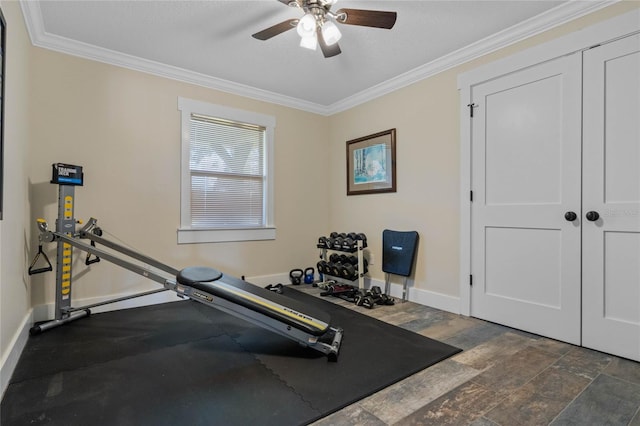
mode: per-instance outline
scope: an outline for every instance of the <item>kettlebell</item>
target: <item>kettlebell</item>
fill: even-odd
[[[304,283],[308,284],[312,284],[314,281],[314,275],[315,271],[313,267],[309,267],[304,270]]]
[[[295,285],[299,285],[301,284],[304,273],[302,269],[292,269],[289,274],[290,279],[292,284]]]

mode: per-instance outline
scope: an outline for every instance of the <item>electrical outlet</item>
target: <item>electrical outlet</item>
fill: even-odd
[[[373,253],[369,252],[368,261],[369,265],[374,265],[375,263],[375,259]]]

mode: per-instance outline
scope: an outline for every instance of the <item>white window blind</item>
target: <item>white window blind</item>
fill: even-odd
[[[181,112],[181,177],[180,226],[178,230],[178,243],[195,243],[264,240],[275,240],[273,158],[276,117],[180,97],[178,101],[178,108]]]
[[[261,227],[265,225],[265,169],[264,164],[265,128],[261,126],[214,118],[192,113],[191,118],[190,147],[191,203],[191,227],[196,228],[222,228]]]

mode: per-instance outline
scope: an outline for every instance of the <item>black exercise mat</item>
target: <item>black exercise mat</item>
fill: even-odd
[[[459,349],[377,320],[310,295],[286,287],[285,295],[327,311],[332,316],[332,323],[345,329],[343,343],[337,363],[328,362],[323,355],[280,336],[193,301],[178,302],[92,315],[29,339],[3,399],[0,409],[0,422],[3,426],[27,424],[208,425],[294,425],[312,422],[457,353]]]

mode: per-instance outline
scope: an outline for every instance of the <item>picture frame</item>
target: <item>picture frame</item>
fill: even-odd
[[[347,191],[347,196],[354,195],[396,192],[396,129],[394,128],[356,139],[346,141]]]
[[[6,57],[6,22],[1,9],[0,10],[0,220],[3,220],[3,213],[4,183],[3,179],[4,173],[4,132],[5,103]]]

